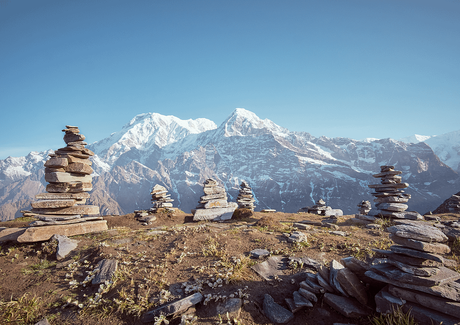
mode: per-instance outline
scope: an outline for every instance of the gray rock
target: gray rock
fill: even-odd
[[[365,275],[379,282],[391,284],[395,286],[414,290],[427,293],[439,297],[446,298],[451,300],[460,302],[460,283],[456,282],[448,282],[438,286],[429,287],[409,284],[404,282],[396,281],[390,279],[386,277],[376,273],[372,271],[367,271]]]
[[[337,274],[337,278],[341,286],[341,288],[347,292],[349,296],[353,297],[361,303],[365,305],[367,304],[368,300],[366,288],[361,282],[357,276],[351,271],[345,267],[338,270]]]
[[[106,281],[111,281],[113,276],[114,275],[116,271],[118,266],[118,262],[117,260],[109,259],[104,259],[100,261],[99,261],[95,269],[99,269],[92,281],[92,285],[104,283]]]
[[[325,292],[324,288],[321,285],[317,284],[312,280],[308,278],[301,282],[300,283],[301,288],[303,288],[314,293],[321,294]],[[317,281],[316,279],[315,277],[315,281]]]
[[[385,288],[381,290],[375,295],[376,311],[376,312],[385,314],[390,313],[391,313],[398,308],[402,306],[406,303],[406,301],[400,298],[396,297],[389,293],[387,287],[385,287]]]
[[[455,317],[449,316],[431,309],[423,307],[415,303],[407,302],[403,307],[403,312],[407,313],[409,312],[414,318],[418,325],[432,325],[434,324],[439,325],[459,325],[460,323],[459,319]]]
[[[329,222],[323,222],[322,225],[324,227],[330,228],[336,230],[340,229],[339,228],[339,226]]]
[[[440,230],[432,226],[425,225],[421,224],[420,225],[408,224],[398,225],[387,228],[387,231],[400,237],[413,239],[416,240],[428,242],[444,242],[448,240],[447,236]]]
[[[408,248],[401,246],[394,245],[390,247],[391,251],[396,253],[399,254],[406,255],[412,257],[423,259],[431,260],[436,261],[434,262],[444,263],[444,259],[442,256],[430,253],[420,251]]]
[[[446,227],[442,229],[443,233],[448,237],[448,241],[453,242],[451,241],[455,241],[458,238],[460,238],[460,229],[456,228]]]
[[[315,294],[311,292],[303,287],[301,287],[300,289],[299,287],[298,293],[310,302],[315,302],[315,304],[318,300]],[[294,295],[294,299],[295,301],[295,297]]]
[[[219,315],[227,315],[227,313],[232,318],[237,318],[239,317],[242,305],[242,299],[236,298],[230,298],[222,302],[214,303],[208,303],[207,310],[208,310],[207,314],[211,317],[213,317]]]
[[[304,308],[302,307],[296,307],[294,300],[295,299],[289,298],[285,298],[285,301],[288,306],[288,307],[292,313],[295,313],[300,310]]]
[[[432,260],[413,257],[407,255],[397,254],[391,251],[375,249],[372,249],[379,254],[385,255],[386,256],[396,261],[415,266],[420,267],[442,267],[446,261],[440,262]]]
[[[303,242],[307,242],[308,240],[307,235],[304,233],[299,231],[295,231],[290,234],[291,235],[287,238],[289,243],[295,243],[299,242],[299,243]]]
[[[347,232],[339,231],[331,231],[328,233],[335,235],[345,237],[349,235]]]
[[[202,301],[203,297],[201,293],[196,293],[180,300],[164,305],[151,311],[146,312],[142,317],[141,321],[144,323],[152,322],[155,321],[155,317],[162,315],[168,316],[173,315],[179,315],[185,312],[189,307],[193,306]]]
[[[376,208],[383,210],[393,211],[398,212],[402,212],[408,209],[408,205],[400,203],[377,203],[376,206]]]
[[[324,215],[327,217],[332,216],[337,216],[335,217],[342,216],[343,216],[343,211],[340,209],[332,209],[330,210],[326,210]]]
[[[402,271],[415,275],[419,276],[426,277],[432,276],[437,274],[440,272],[440,268],[430,267],[417,267],[413,266],[397,261],[389,259],[388,258],[388,263],[395,266]]]
[[[269,254],[271,253],[267,250],[263,249],[255,249],[250,252],[251,256],[252,257],[256,258],[260,258],[271,255]]]
[[[272,256],[262,263],[257,264],[251,267],[251,268],[263,278],[268,281],[273,280],[275,276],[284,275],[283,270],[287,269],[288,259],[284,257],[280,256]]]
[[[216,221],[222,221],[231,219],[236,208],[237,208],[237,204],[234,202],[230,202],[227,207],[216,208],[204,209],[196,209],[193,217],[193,221],[209,220]]]
[[[343,289],[340,284],[340,283],[337,278],[338,272],[339,270],[344,268],[344,266],[335,260],[332,260],[330,264],[329,283],[336,291],[347,297],[348,297],[348,295]]]
[[[309,307],[313,307],[313,305],[311,301],[300,292],[300,290],[307,291],[303,289],[299,289],[299,291],[295,291],[293,294],[293,298],[294,302],[296,308]]]
[[[365,275],[363,274],[370,269],[370,265],[351,256],[351,257],[342,258],[340,262],[347,268],[357,275],[361,276]]]
[[[408,290],[409,289],[399,288],[394,286],[390,286],[389,291],[392,295],[408,301],[420,304],[420,305],[443,313],[449,315],[458,315],[460,318],[460,302],[453,302],[446,299],[440,298],[414,291]]]
[[[351,318],[356,318],[365,316],[369,315],[370,311],[355,300],[353,299],[329,293],[326,293],[323,300],[331,307],[346,317]]]
[[[323,278],[319,273],[317,277],[319,285],[324,288],[325,291],[328,292],[333,293],[334,291],[334,290],[324,278]]]
[[[62,235],[53,235],[53,236],[50,241],[57,241],[58,243],[56,255],[57,260],[61,260],[65,258],[68,254],[78,246],[78,241],[76,240],[70,239],[66,236]]]
[[[300,257],[289,257],[289,264],[291,264],[294,262],[295,262],[303,267],[307,267],[314,270],[318,270],[318,269],[321,265],[321,263],[313,259],[306,257],[298,258]]]
[[[394,234],[390,234],[389,238],[396,243],[400,245],[419,250],[432,253],[441,254],[447,254],[451,251],[449,246],[444,244],[438,243],[430,243],[423,241],[406,238],[401,237]]]
[[[273,298],[269,294],[265,294],[264,298],[263,307],[264,313],[270,320],[272,322],[276,324],[283,324],[288,322],[294,318],[293,313],[278,304],[274,302]]]
[[[428,277],[424,277],[418,276],[404,272],[388,263],[384,264],[374,265],[372,266],[371,270],[386,277],[395,281],[402,282],[409,284],[420,286],[426,286],[428,287],[440,285],[447,282],[454,281],[460,278],[460,273],[454,271],[441,266],[439,273],[435,275]]]
[[[304,221],[299,221],[299,223],[304,224],[306,224],[314,226],[321,226],[322,224],[322,223],[318,221],[306,220],[302,220]]]
[[[312,228],[312,226],[307,224],[301,223],[293,223],[293,227],[304,230],[308,230]]]

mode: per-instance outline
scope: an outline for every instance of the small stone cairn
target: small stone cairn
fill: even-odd
[[[211,178],[205,181],[203,190],[205,195],[200,197],[199,204],[194,211],[192,209],[193,219],[194,221],[205,220],[210,220],[217,221],[228,220],[232,218],[233,213],[237,207],[237,203],[233,202],[227,202],[227,196],[226,192],[224,188],[218,185],[217,181]]]
[[[357,206],[358,206],[359,210],[358,214],[354,214],[354,218],[349,219],[353,222],[359,224],[367,225],[373,223],[376,219],[377,218],[368,214],[371,210],[371,202],[362,200]]]
[[[368,187],[374,189],[375,193],[370,193],[375,197],[374,202],[376,202],[376,206],[379,210],[377,215],[385,217],[401,219],[410,219],[415,220],[424,218],[416,212],[406,212],[408,205],[403,203],[407,203],[411,196],[405,193],[402,189],[407,188],[410,184],[401,182],[401,176],[397,176],[403,172],[394,170],[394,166],[380,166],[381,172],[378,174],[374,174],[373,177],[381,179],[381,184],[374,184],[368,185]]]
[[[99,206],[85,205],[86,201],[90,196],[88,192],[92,190],[92,162],[88,159],[95,154],[86,147],[85,136],[80,133],[78,127],[67,125],[65,131],[64,140],[67,146],[56,150],[45,163],[45,180],[50,183],[46,186],[47,193],[42,193],[35,196],[38,201],[31,202],[32,210],[23,212],[27,215],[32,215],[40,220],[31,223],[29,228],[16,239],[20,242],[28,242],[48,240],[54,234],[60,234],[69,236],[107,229],[107,222],[101,217],[81,217],[85,215],[99,215]]]
[[[339,209],[332,209],[329,205],[328,207],[323,199],[319,199],[314,206],[308,207],[310,206],[304,207],[298,210],[298,213],[303,212],[305,212],[324,216],[328,217],[335,216],[335,217],[343,215],[343,211]]]
[[[153,187],[153,188],[151,192],[152,196],[152,200],[153,206],[150,210],[150,211],[155,213],[160,209],[165,209],[169,211],[173,212],[177,209],[173,208],[172,202],[175,201],[169,197],[172,195],[170,195],[165,187],[158,184]]]
[[[391,307],[402,306],[404,311],[411,310],[411,314],[421,323],[431,323],[456,324],[460,322],[460,278],[460,273],[447,268],[444,266],[455,266],[457,262],[445,258],[441,255],[450,253],[450,248],[445,243],[449,238],[440,230],[428,224],[414,221],[389,227],[390,237],[397,245],[391,246],[389,251],[383,250],[374,250],[380,254],[387,257],[378,263],[373,263],[369,271],[365,272],[365,276],[377,281],[389,284],[383,290],[376,295],[377,312],[391,312]]]
[[[362,200],[357,206],[359,207],[359,214],[362,215],[368,215],[368,214],[371,210],[371,204],[370,202],[366,200],[367,201]]]
[[[238,208],[241,209],[248,209],[252,211],[254,211],[255,206],[254,203],[255,199],[254,201],[252,190],[248,183],[246,181],[242,181],[240,185],[239,196],[238,194],[237,200]]]

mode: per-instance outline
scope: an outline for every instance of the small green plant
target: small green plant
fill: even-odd
[[[403,312],[401,307],[393,309],[393,312],[386,314],[380,314],[376,316],[369,317],[371,324],[376,325],[415,325],[417,324],[414,319],[410,314],[410,310],[406,313]]]
[[[48,259],[43,259],[39,262],[35,264],[30,266],[31,268],[32,269],[36,271],[47,269],[56,265],[58,263],[54,261],[51,261],[53,262],[46,260]]]
[[[27,292],[23,296],[19,297],[16,301],[11,299],[10,301],[6,302],[0,301],[0,317],[5,323],[20,324],[26,324],[35,323],[41,316],[40,312],[42,299],[38,297],[33,297],[29,298]]]

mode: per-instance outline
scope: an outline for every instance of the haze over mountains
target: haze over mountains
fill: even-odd
[[[166,187],[172,195],[174,205],[187,212],[194,208],[203,192],[202,185],[205,179],[212,177],[219,180],[227,189],[230,201],[235,201],[241,180],[247,180],[254,190],[256,210],[268,208],[295,213],[299,208],[310,205],[322,197],[331,207],[343,209],[346,214],[356,213],[358,203],[362,200],[372,200],[371,191],[366,185],[379,182],[371,176],[379,172],[379,165],[394,165],[397,170],[403,171],[402,180],[411,184],[406,192],[413,195],[408,208],[422,213],[433,210],[460,188],[460,131],[430,137],[414,136],[397,141],[392,139],[369,139],[360,141],[346,138],[315,137],[305,132],[292,132],[266,119],[262,120],[253,113],[244,109],[237,109],[219,126],[207,119],[183,120],[176,117],[150,113],[137,115],[119,131],[88,146],[96,154],[93,158],[94,176],[90,204],[100,205],[101,214],[123,214],[151,207],[150,190],[157,183]],[[50,151],[38,153],[33,152],[25,157],[0,159],[0,219],[6,220],[21,216],[20,210],[30,208],[30,203],[36,194],[44,191],[44,164]]]

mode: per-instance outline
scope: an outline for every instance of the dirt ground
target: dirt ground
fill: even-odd
[[[306,278],[303,272],[310,270],[293,266],[285,271],[278,281],[266,281],[251,269],[252,265],[264,261],[251,258],[248,252],[258,248],[267,249],[274,255],[282,255],[288,257],[308,257],[327,264],[333,259],[337,260],[350,256],[365,260],[373,255],[372,248],[387,249],[392,243],[388,238],[388,233],[381,230],[371,230],[350,224],[347,215],[339,219],[340,230],[348,233],[347,237],[331,234],[329,228],[318,226],[302,231],[308,234],[308,242],[300,244],[288,243],[285,234],[295,230],[292,223],[303,220],[320,221],[325,217],[310,214],[268,213],[257,212],[251,217],[222,223],[204,222],[194,223],[190,214],[180,212],[174,215],[157,214],[157,220],[148,225],[143,225],[131,214],[120,216],[105,216],[109,227],[108,231],[71,237],[78,240],[78,247],[64,261],[57,261],[55,244],[48,242],[30,244],[2,243],[0,250],[0,317],[2,324],[33,324],[45,317],[53,324],[142,324],[140,318],[145,312],[176,298],[189,295],[193,286],[204,295],[222,295],[241,294],[246,301],[239,315],[232,316],[232,324],[270,324],[264,315],[262,306],[264,294],[269,293],[276,302],[286,307],[285,298],[292,298],[292,292],[299,289],[299,282]],[[371,324],[369,318],[348,320],[322,302],[321,297],[314,307],[297,312],[294,319],[286,324],[329,324],[338,323]],[[100,259],[118,259],[119,266],[113,282],[102,287],[84,282]],[[190,310],[198,317],[194,324],[218,324],[227,323],[227,316],[213,313],[215,303],[200,304]],[[0,227],[25,227],[31,220],[16,220],[0,223]],[[443,219],[458,219],[459,215],[443,215]],[[179,318],[169,319],[170,324],[181,324]],[[371,293],[379,288],[369,288]]]

